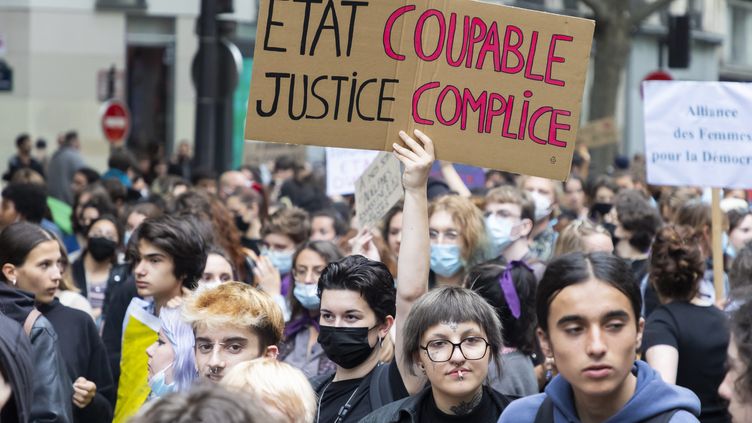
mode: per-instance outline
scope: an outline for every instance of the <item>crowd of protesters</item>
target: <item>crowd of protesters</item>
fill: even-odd
[[[113,149],[104,173],[86,166],[75,131],[61,135],[57,151],[48,159],[40,141],[33,153],[30,135],[20,134],[5,176],[0,211],[0,422],[287,422],[296,423],[391,422],[752,422],[752,212],[747,191],[723,190],[723,281],[713,281],[712,212],[707,191],[690,187],[659,187],[646,184],[643,160],[618,158],[605,174],[592,174],[587,149],[578,150],[567,182],[487,170],[485,186],[469,190],[451,163],[440,162],[441,178],[429,177],[435,156],[433,140],[418,130],[396,136],[392,153],[402,164],[404,196],[377,227],[360,227],[352,195],[327,197],[321,173],[287,155],[261,166],[246,166],[219,174],[191,167],[190,145],[180,144],[176,157],[138,160],[126,149]]]

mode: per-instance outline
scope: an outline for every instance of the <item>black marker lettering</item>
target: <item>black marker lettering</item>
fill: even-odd
[[[341,56],[339,28],[336,12],[334,7],[333,0],[328,0],[311,46],[309,55],[313,56],[320,37],[323,30],[328,29],[333,30],[334,34],[335,48],[337,57]],[[332,15],[332,25],[325,25],[330,12]]]
[[[345,76],[332,76],[331,79],[337,82],[336,99],[335,101],[334,120],[337,120],[339,111],[340,99],[342,81],[347,81],[349,78]]]
[[[273,21],[273,14],[274,0],[269,0],[269,7],[267,16],[267,20],[265,28],[264,43],[263,50],[281,52],[286,52],[286,48],[278,47],[274,47],[269,45],[270,32],[272,26],[278,26],[283,27],[284,25],[282,21]]]
[[[309,26],[311,3],[322,3],[323,0],[292,0],[295,2],[302,3],[306,3],[305,7],[305,11],[303,24],[301,36],[300,51],[299,55],[305,55],[306,44],[307,40],[307,35]]]
[[[363,89],[369,84],[377,82],[377,79],[368,79],[358,88],[356,100],[356,112],[361,119],[367,121],[372,121],[375,119],[372,117],[366,116],[361,113],[360,106],[360,99]]]
[[[353,72],[353,78],[351,83],[349,100],[348,111],[347,121],[351,123],[354,107],[354,101],[356,89],[357,81],[356,76],[357,78],[357,72]]]
[[[378,106],[377,113],[377,120],[391,122],[395,119],[388,117],[382,117],[383,102],[387,101],[393,101],[396,99],[393,97],[385,97],[384,93],[386,84],[388,83],[399,84],[399,79],[382,79],[380,86]]]
[[[352,41],[353,40],[356,17],[357,7],[362,6],[368,6],[368,2],[364,1],[343,0],[342,3],[343,6],[350,6],[351,10],[349,26],[348,33],[348,40],[346,50],[346,56],[350,57],[351,53]]]
[[[323,107],[323,111],[320,115],[316,116],[306,115],[306,119],[322,119],[327,115],[329,108],[327,100],[319,95],[316,91],[316,86],[321,80],[328,79],[328,76],[320,76],[312,81],[311,86],[311,94],[315,97],[322,103]]]
[[[295,115],[294,110],[293,112],[295,95],[294,96],[295,88],[295,74],[292,74],[290,81],[289,98],[288,109],[288,113],[289,117],[293,120],[298,120],[302,118],[305,114],[307,106],[308,75],[303,74],[303,79],[302,96],[303,102],[302,109],[299,115]]]
[[[287,73],[276,73],[270,72],[265,74],[266,77],[272,77],[276,78],[275,83],[275,93],[271,108],[269,112],[264,112],[261,106],[262,100],[257,100],[256,109],[259,116],[264,117],[268,117],[274,115],[276,112],[279,98],[281,81],[282,78],[289,78],[291,74]]]

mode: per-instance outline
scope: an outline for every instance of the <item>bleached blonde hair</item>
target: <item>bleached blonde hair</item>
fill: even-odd
[[[267,293],[241,282],[234,281],[220,284],[208,284],[199,288],[195,293],[186,300],[183,309],[183,319],[193,326],[194,331],[198,328],[215,328],[228,325],[248,328],[259,337],[259,344],[261,351],[272,345],[277,345],[282,338],[284,326],[284,320],[282,312],[279,306]]]
[[[222,379],[221,384],[230,389],[249,394],[254,398],[267,405],[266,410],[272,416],[266,423],[313,423],[317,407],[316,395],[303,372],[286,363],[270,358],[260,358],[254,360],[243,362],[233,367],[229,373]]]

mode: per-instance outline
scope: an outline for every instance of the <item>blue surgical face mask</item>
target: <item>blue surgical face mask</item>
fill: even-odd
[[[307,284],[303,282],[297,282],[296,280],[293,292],[294,297],[299,301],[302,306],[308,310],[318,310],[320,307],[320,299],[317,294],[318,284]]]
[[[133,231],[125,231],[124,236],[124,241],[123,245],[126,246],[127,246],[130,239],[133,233]]]
[[[431,244],[430,265],[430,269],[442,277],[449,277],[456,274],[463,266],[460,256],[460,247],[456,245],[442,244]]]
[[[168,384],[165,383],[166,371],[172,367],[174,363],[171,363],[148,380],[148,383],[151,389],[152,394],[157,397],[161,397],[175,391],[176,387],[175,382]]]
[[[732,259],[736,258],[736,250],[733,245],[729,242],[729,238],[727,234],[724,232],[722,234],[722,250],[724,251],[725,255]]]
[[[510,219],[490,215],[485,219],[487,235],[490,241],[493,255],[499,255],[514,241],[511,236],[511,234],[514,224]]]
[[[724,252],[729,258],[734,259],[735,259],[737,254],[736,249],[732,246],[734,245],[728,245]]]
[[[274,266],[282,274],[290,273],[292,266],[294,252],[290,251],[284,251],[268,250],[264,255],[268,256],[271,262]]]

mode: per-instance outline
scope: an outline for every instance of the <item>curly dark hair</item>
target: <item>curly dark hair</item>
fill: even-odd
[[[688,226],[668,225],[659,231],[654,241],[650,258],[650,282],[660,297],[673,300],[689,300],[695,296],[699,288],[699,283],[705,272],[705,261],[698,242],[698,236],[694,229]]]
[[[245,254],[240,239],[240,235],[234,224],[232,214],[222,202],[214,195],[199,191],[188,191],[177,197],[172,204],[171,213],[180,217],[191,216],[205,223],[210,223],[211,231],[204,233],[208,244],[216,244],[220,246],[229,254],[232,264],[237,270],[239,279],[248,283],[252,282],[252,276],[245,266]]]
[[[731,332],[736,344],[738,355],[738,359],[740,363],[745,363],[742,373],[735,382],[735,388],[745,402],[752,399],[752,363],[752,333],[752,301],[748,301],[733,314],[731,321]]]
[[[660,227],[662,223],[661,218],[657,210],[652,207],[644,195],[640,191],[634,190],[627,190],[619,193],[615,199],[615,205],[619,221],[623,228],[632,233],[632,237],[628,240],[629,244],[641,252],[647,252],[650,248],[653,238]]]

